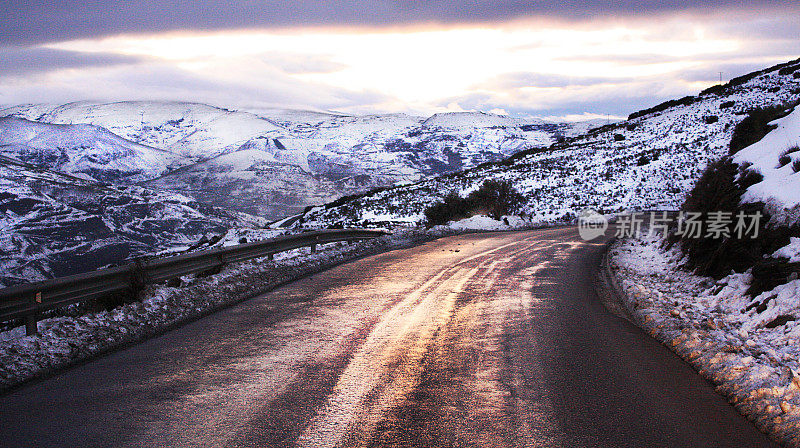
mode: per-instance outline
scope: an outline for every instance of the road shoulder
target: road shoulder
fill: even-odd
[[[716,290],[714,280],[697,276],[678,269],[679,255],[660,248],[657,241],[623,240],[612,243],[600,273],[608,289],[618,300],[610,302],[629,319],[689,363],[704,378],[715,384],[716,390],[762,431],[784,446],[800,447],[800,379],[797,375],[797,341],[787,334],[779,340],[758,329],[742,330],[743,325],[721,306],[712,293]]]

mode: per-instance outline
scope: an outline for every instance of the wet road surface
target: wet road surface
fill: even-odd
[[[582,242],[575,229],[550,229],[525,232],[463,235],[358,260],[293,283],[135,346],[0,397],[0,446],[27,447],[242,447],[395,447],[756,447],[774,446],[685,363],[627,321],[606,311],[596,293],[595,276],[603,244]]]

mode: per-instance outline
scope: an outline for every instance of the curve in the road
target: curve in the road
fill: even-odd
[[[524,232],[462,235],[361,259],[296,282],[133,347],[0,397],[0,446],[262,446],[336,447],[340,446],[547,447],[756,447],[773,445],[720,396],[683,361],[627,321],[606,311],[594,288],[603,243],[581,241],[574,229],[550,229]]]

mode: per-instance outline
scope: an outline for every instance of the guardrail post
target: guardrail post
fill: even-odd
[[[311,247],[311,254],[316,253],[317,250],[316,245],[317,244],[311,244],[310,249]]]
[[[29,336],[38,335],[38,324],[37,320],[36,311],[33,311],[32,313],[25,316],[26,335]],[[31,302],[35,305],[41,304],[41,292],[37,292],[32,298]]]

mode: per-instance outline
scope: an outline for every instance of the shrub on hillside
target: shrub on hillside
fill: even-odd
[[[699,100],[699,97],[691,96],[687,96],[679,99],[670,100],[647,109],[644,109],[630,114],[627,120],[632,120],[647,115],[663,111],[671,107],[680,106],[688,106]],[[704,90],[701,95],[705,92]]]
[[[687,266],[702,275],[707,275],[718,278],[728,274],[733,270],[740,272],[752,266],[762,255],[758,245],[747,239],[729,238],[715,238],[707,237],[707,223],[710,212],[727,212],[734,216],[741,211],[751,214],[756,211],[762,211],[760,204],[741,206],[740,201],[747,184],[755,184],[764,178],[758,172],[748,169],[741,169],[727,157],[709,164],[688,196],[682,208],[686,212],[701,213],[703,224],[700,238],[672,235],[670,243],[680,242],[680,247],[687,256]],[[728,227],[729,235],[735,235],[733,222]]]
[[[772,106],[764,108],[757,108],[750,111],[745,119],[740,122],[734,129],[729,149],[729,154],[734,154],[746,147],[751,145],[760,140],[770,131],[776,127],[768,123],[779,118],[780,118],[788,113],[789,108],[785,106]]]
[[[485,214],[497,220],[501,219],[503,215],[508,215],[516,212],[525,201],[524,197],[514,188],[510,181],[504,181],[491,179],[486,181],[479,189],[473,192],[466,198],[461,198],[459,194],[454,191],[450,193],[440,202],[433,204],[424,210],[427,226],[443,225],[450,221],[464,219],[479,214]]]
[[[790,263],[785,259],[766,258],[761,260],[753,266],[752,274],[753,279],[746,293],[754,297],[766,291],[769,291],[782,284],[785,284],[792,275],[800,271],[800,263]]]
[[[682,208],[686,212],[701,212],[703,225],[700,238],[672,235],[668,238],[668,245],[678,243],[687,257],[687,267],[702,275],[720,278],[733,271],[740,272],[752,268],[753,280],[747,293],[753,297],[786,281],[788,273],[800,271],[800,264],[769,258],[776,250],[788,244],[791,236],[800,236],[800,226],[765,228],[770,218],[765,211],[762,203],[741,203],[742,195],[747,188],[763,180],[763,175],[747,166],[740,166],[732,162],[729,156],[709,164],[688,196]],[[712,238],[707,235],[707,224],[710,212],[731,212],[732,221],[728,227],[730,237]],[[738,239],[735,232],[736,217],[741,211],[750,216],[757,212],[762,214],[757,237],[752,238],[750,234]]]
[[[800,151],[800,146],[794,145],[796,146],[791,147],[782,153],[779,157],[779,161],[778,168],[781,168],[792,163],[792,157],[789,155]],[[793,165],[793,169],[797,163],[796,161]],[[797,172],[796,168],[793,172]]]
[[[463,219],[471,216],[472,208],[470,202],[466,199],[461,197],[457,192],[453,191],[446,195],[442,202],[436,203],[425,209],[424,213],[428,226],[443,225],[450,221],[455,220]]]
[[[525,202],[525,198],[515,189],[510,181],[490,179],[486,181],[479,189],[471,193],[468,197],[477,212],[484,212],[491,217],[498,220],[504,215],[508,215],[517,212],[520,206]]]

